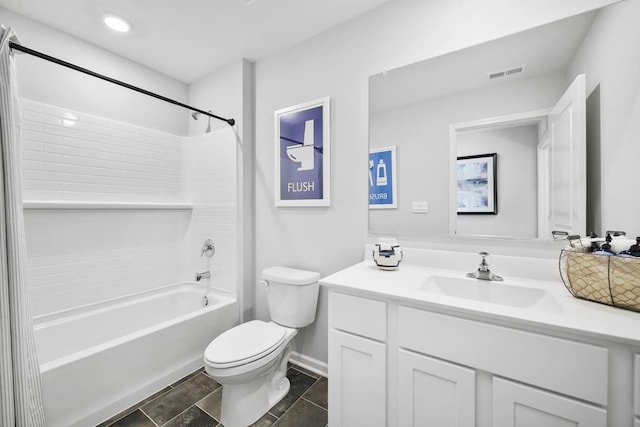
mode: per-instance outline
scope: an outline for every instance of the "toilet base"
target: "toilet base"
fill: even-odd
[[[289,379],[283,376],[274,384],[269,385],[270,382],[269,377],[262,377],[248,383],[238,384],[223,384],[221,420],[222,424],[226,427],[247,427],[256,421],[266,413],[269,409],[280,401],[289,392],[290,386]]]
[[[289,342],[275,365],[269,373],[260,376],[254,380],[248,382],[223,384],[222,396],[221,423],[226,427],[247,427],[259,419],[273,406],[285,397],[290,389],[290,382],[286,375],[288,362],[292,348]]]

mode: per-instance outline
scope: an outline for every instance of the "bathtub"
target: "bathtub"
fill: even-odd
[[[86,427],[98,424],[202,366],[203,353],[210,340],[238,323],[239,309],[236,300],[232,297],[199,284],[186,282],[61,312],[34,317],[35,342],[41,370],[44,399],[48,427]],[[202,305],[205,294],[207,298],[207,305]]]

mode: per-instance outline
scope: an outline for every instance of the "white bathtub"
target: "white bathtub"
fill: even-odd
[[[238,323],[239,310],[235,299],[195,283],[183,283],[62,312],[34,317],[35,341],[41,369],[44,397],[48,427],[84,427],[98,424],[202,366],[204,349],[213,338]],[[202,298],[206,293],[208,306],[202,306]]]

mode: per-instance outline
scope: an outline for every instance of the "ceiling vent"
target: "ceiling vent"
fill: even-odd
[[[519,74],[525,71],[526,64],[524,64],[519,66],[508,69],[496,71],[494,72],[488,73],[488,76],[490,80],[509,76]]]

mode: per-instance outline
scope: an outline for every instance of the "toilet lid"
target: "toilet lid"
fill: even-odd
[[[265,356],[275,350],[282,342],[285,338],[286,332],[285,328],[271,322],[268,323],[260,320],[253,320],[237,326],[226,331],[213,340],[205,350],[205,358],[210,364],[215,365],[228,367],[242,365]]]

